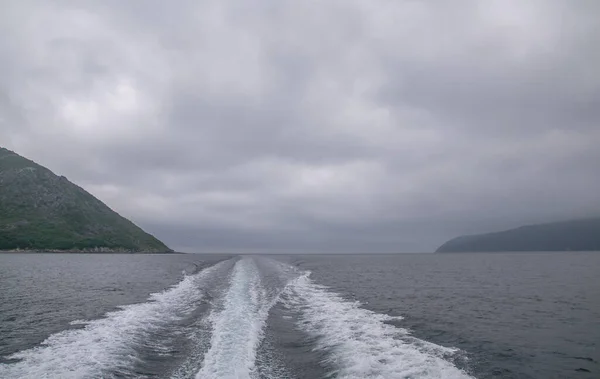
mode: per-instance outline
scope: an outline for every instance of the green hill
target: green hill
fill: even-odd
[[[505,231],[478,235],[462,236],[448,241],[438,248],[437,252],[478,252],[511,251],[600,251],[600,218],[584,219],[525,226]]]
[[[64,177],[56,175],[49,170],[9,150],[0,147],[0,250],[63,250],[106,251],[153,252],[170,252],[171,250],[160,241],[118,214],[87,192],[69,181]]]

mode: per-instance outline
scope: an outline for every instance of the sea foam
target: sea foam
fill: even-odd
[[[346,300],[326,287],[315,283],[306,275],[297,279],[289,285],[282,298],[285,306],[291,311],[299,313],[298,328],[316,338],[316,349],[327,352],[326,365],[334,368],[331,373],[332,377],[349,379],[384,378],[402,378],[421,379],[432,378],[463,379],[471,377],[445,359],[456,353],[456,349],[447,348],[411,337],[408,331],[386,323],[396,318],[361,308],[359,303]]]
[[[180,319],[193,310],[195,304],[203,298],[202,284],[226,262],[221,262],[194,275],[184,277],[178,284],[162,292],[150,295],[148,302],[123,306],[118,310],[107,313],[104,318],[91,321],[74,320],[73,324],[85,324],[82,329],[64,331],[51,335],[39,346],[10,355],[8,359],[20,359],[18,363],[0,364],[0,378],[88,378],[107,377],[107,372],[118,372],[132,366],[136,360],[136,344],[145,342],[143,338],[153,331]]]
[[[255,363],[257,350],[263,337],[263,331],[269,310],[276,300],[275,298],[269,298],[266,291],[262,286],[258,268],[252,258],[243,258],[236,263],[231,276],[229,288],[224,295],[222,309],[213,311],[210,316],[213,327],[210,347],[204,358],[203,365],[195,378],[200,379],[240,379],[253,377],[256,373]]]

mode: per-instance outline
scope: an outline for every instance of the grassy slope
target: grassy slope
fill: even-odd
[[[66,178],[56,176],[49,170],[8,150],[0,148],[0,250],[17,249],[53,250],[88,249],[99,247],[117,250],[144,251],[169,251],[170,249],[153,236],[148,234],[129,221],[123,218],[84,190],[70,182]]]

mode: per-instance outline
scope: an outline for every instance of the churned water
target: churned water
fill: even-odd
[[[302,256],[134,255],[0,254],[0,378],[423,378],[600,378],[600,253],[507,253],[501,254],[310,255]]]

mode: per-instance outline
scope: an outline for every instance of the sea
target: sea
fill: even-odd
[[[404,378],[408,379],[515,378],[600,378],[600,252],[556,252],[552,253],[500,253],[361,255],[211,255],[189,254],[157,255],[97,254],[0,254],[0,378],[193,378],[204,379],[261,378]]]

